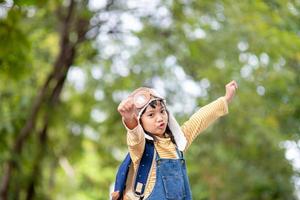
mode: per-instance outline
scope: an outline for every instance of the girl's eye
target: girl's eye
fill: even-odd
[[[165,110],[161,110],[161,113],[165,113]]]
[[[151,117],[153,116],[153,115],[152,113],[147,116]]]

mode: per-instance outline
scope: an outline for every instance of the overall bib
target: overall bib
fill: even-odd
[[[156,182],[154,187],[149,197],[145,199],[147,200],[192,200],[191,192],[187,175],[185,161],[181,152],[176,148],[179,159],[168,159],[160,158],[156,151]]]

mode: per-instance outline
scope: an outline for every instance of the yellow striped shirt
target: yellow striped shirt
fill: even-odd
[[[216,100],[201,108],[188,119],[181,127],[181,129],[187,140],[187,145],[185,148],[185,152],[189,146],[195,138],[211,124],[220,117],[228,113],[228,107],[226,99],[223,97],[221,97]],[[138,168],[139,163],[144,151],[145,143],[145,138],[143,129],[140,124],[133,129],[128,129],[124,123],[127,130],[127,142],[130,154],[133,164],[129,171],[128,177],[126,185],[126,189],[124,195],[124,200],[132,200],[139,199],[134,194],[133,187],[134,181],[134,176]],[[170,138],[165,138],[155,137],[158,139],[154,143],[155,148],[160,157],[163,158],[175,159],[178,158],[175,146],[171,141]],[[154,187],[156,179],[156,162],[153,162],[150,172],[150,176],[147,182],[145,190],[145,200],[150,194]]]

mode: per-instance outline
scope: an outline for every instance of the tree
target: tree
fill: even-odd
[[[170,107],[181,123],[199,107],[223,95],[225,83],[232,79],[237,80],[240,88],[235,99],[229,108],[230,114],[221,119],[198,138],[186,155],[194,199],[294,199],[292,177],[297,175],[284,156],[284,150],[279,145],[282,140],[299,140],[299,103],[295,97],[299,94],[299,39],[297,35],[299,16],[299,3],[284,1],[268,1],[244,2],[218,1],[152,2],[146,5],[132,1],[108,1],[100,9],[91,8],[86,1],[27,1],[17,1],[6,7],[7,15],[1,19],[0,37],[4,38],[0,44],[0,92],[0,129],[1,133],[0,148],[1,194],[4,199],[107,199],[117,166],[127,151],[124,128],[116,109],[118,104],[130,91],[142,85],[154,86],[166,95]]]

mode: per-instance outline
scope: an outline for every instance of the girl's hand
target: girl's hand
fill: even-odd
[[[138,125],[137,114],[136,115],[137,112],[133,102],[133,97],[128,97],[128,98],[123,100],[119,105],[118,107],[118,111],[121,115],[122,116],[125,123],[128,128],[131,129],[135,128]]]
[[[114,191],[116,192],[111,193],[112,200],[118,200],[120,196],[120,192],[118,191]]]
[[[224,96],[227,101],[227,103],[230,103],[232,100],[235,94],[236,90],[238,87],[238,86],[235,80],[232,80],[232,81],[228,83],[225,87],[226,88],[226,92],[225,96]]]

